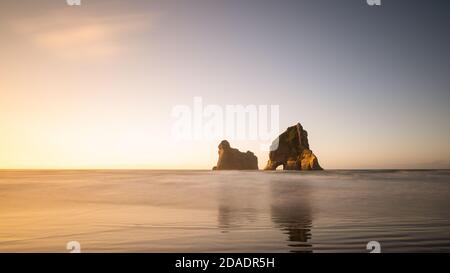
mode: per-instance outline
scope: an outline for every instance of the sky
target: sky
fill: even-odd
[[[46,168],[143,168],[166,169],[211,169],[217,161],[217,146],[221,139],[174,140],[172,133],[175,120],[172,111],[177,104],[193,107],[194,97],[201,97],[204,105],[279,105],[279,133],[298,122],[308,131],[310,145],[324,169],[450,168],[450,31],[450,4],[446,1],[382,0],[381,6],[370,6],[363,0],[307,0],[301,1],[267,0],[160,0],[149,1],[83,0],[81,6],[68,6],[64,0],[0,0],[0,169]],[[251,150],[258,156],[259,166],[263,168],[268,159],[268,152],[261,150],[259,140],[230,140],[232,146],[244,151]]]

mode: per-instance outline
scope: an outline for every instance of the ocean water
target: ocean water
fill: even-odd
[[[69,241],[79,241],[82,252],[369,252],[366,248],[368,241],[379,241],[382,252],[450,252],[450,171],[326,171],[322,172],[202,171],[90,171],[0,171],[0,252],[68,252],[66,246]]]

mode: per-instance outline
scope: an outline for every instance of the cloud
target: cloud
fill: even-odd
[[[150,27],[150,16],[141,14],[113,15],[104,16],[83,14],[74,13],[63,10],[59,12],[54,12],[49,15],[20,19],[13,23],[13,30],[18,34],[25,38],[26,41],[40,50],[44,50],[46,53],[69,59],[113,57],[118,55],[127,49],[130,42],[128,38],[132,34],[138,33]]]

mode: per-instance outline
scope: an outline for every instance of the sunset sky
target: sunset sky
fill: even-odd
[[[202,97],[204,104],[231,105],[280,105],[280,131],[300,121],[309,134],[310,146],[325,169],[380,168],[450,168],[450,34],[448,28],[450,21],[448,1],[382,1],[382,7],[369,7],[364,0],[339,1],[331,0],[286,1],[244,0],[208,0],[150,1],[83,0],[80,7],[69,7],[64,0],[36,0],[6,1],[0,1],[0,168],[145,168],[168,169],[210,169],[217,161],[217,146],[220,140],[174,141],[170,133],[175,119],[170,115],[173,107],[180,104],[192,106],[194,97]],[[262,169],[268,158],[268,153],[260,150],[258,141],[230,141],[235,148],[255,151]]]

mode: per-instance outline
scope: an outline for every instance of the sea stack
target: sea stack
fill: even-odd
[[[258,170],[258,163],[257,158],[252,152],[248,151],[245,153],[239,151],[238,149],[232,148],[227,140],[223,140],[218,146],[219,152],[218,150],[219,157],[217,165],[212,170]]]
[[[264,170],[275,170],[278,166],[282,165],[284,170],[323,170],[320,166],[317,158],[310,149],[308,139],[307,131],[303,129],[302,125],[299,123],[293,126],[288,127],[286,131],[281,134],[277,139],[273,141],[269,155],[269,159]]]

